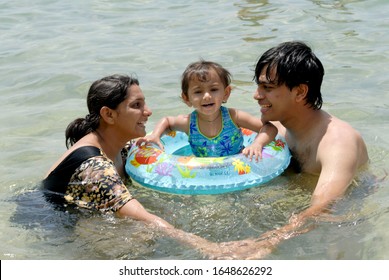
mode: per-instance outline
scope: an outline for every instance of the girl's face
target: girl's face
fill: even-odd
[[[230,94],[231,88],[230,86],[225,87],[222,81],[214,69],[210,69],[206,81],[201,81],[195,76],[190,80],[188,90],[188,95],[182,94],[182,98],[189,107],[193,106],[198,113],[204,116],[212,117],[217,115],[221,106],[223,102],[226,102]]]
[[[146,106],[145,98],[139,86],[134,84],[130,86],[127,90],[127,96],[125,100],[121,103],[119,105],[115,111],[117,112],[116,121],[117,126],[118,130],[124,138],[128,139],[127,141],[135,138],[142,137],[146,135],[146,130],[145,125],[149,117],[152,113],[150,109]]]

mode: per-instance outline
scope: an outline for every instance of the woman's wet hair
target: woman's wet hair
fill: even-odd
[[[321,108],[322,104],[321,86],[324,74],[324,69],[322,63],[313,52],[311,48],[302,42],[296,41],[280,43],[279,45],[268,50],[262,55],[256,65],[254,79],[257,84],[259,84],[259,77],[263,69],[266,69],[266,76],[267,80],[279,86],[285,84],[290,90],[295,87],[304,84],[308,85],[308,91],[306,99],[306,104],[318,111]],[[276,71],[272,81],[271,77],[272,71]]]
[[[65,133],[67,149],[83,137],[91,132],[95,131],[99,127],[100,121],[100,109],[105,106],[111,109],[116,109],[120,103],[126,99],[127,95],[127,89],[134,84],[139,85],[138,79],[127,75],[111,75],[98,80],[93,83],[90,88],[87,97],[87,105],[89,113],[85,118],[78,118],[71,122],[68,126]]]

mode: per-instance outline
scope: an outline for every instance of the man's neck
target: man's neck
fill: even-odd
[[[287,130],[290,135],[295,139],[301,141],[301,140],[310,138],[315,133],[318,128],[319,130],[323,123],[322,119],[330,116],[322,110],[315,110],[306,108],[298,113],[295,118],[291,119],[286,122],[282,123]]]

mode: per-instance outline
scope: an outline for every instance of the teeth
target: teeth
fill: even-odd
[[[267,108],[271,107],[271,105],[260,105],[261,108]]]

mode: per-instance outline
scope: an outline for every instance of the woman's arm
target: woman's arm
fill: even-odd
[[[220,258],[224,259],[230,257],[229,252],[233,249],[227,250],[222,248],[219,244],[211,242],[194,234],[186,232],[182,230],[176,228],[169,223],[163,219],[155,215],[148,212],[136,199],[133,199],[128,202],[121,208],[117,212],[118,216],[123,217],[129,217],[137,220],[142,221],[150,225],[164,233],[164,234],[200,251],[202,253],[212,259]],[[224,248],[229,248],[233,247],[233,244],[230,244]]]
[[[183,231],[174,227],[169,223],[161,218],[148,212],[144,208],[136,199],[132,199],[127,203],[118,211],[118,215],[122,217],[130,217],[147,223],[167,236],[195,249],[210,259],[259,259],[264,257],[271,252],[273,248],[274,238],[265,240],[259,239],[249,239],[238,241],[234,241],[218,243],[212,242],[194,234]]]

